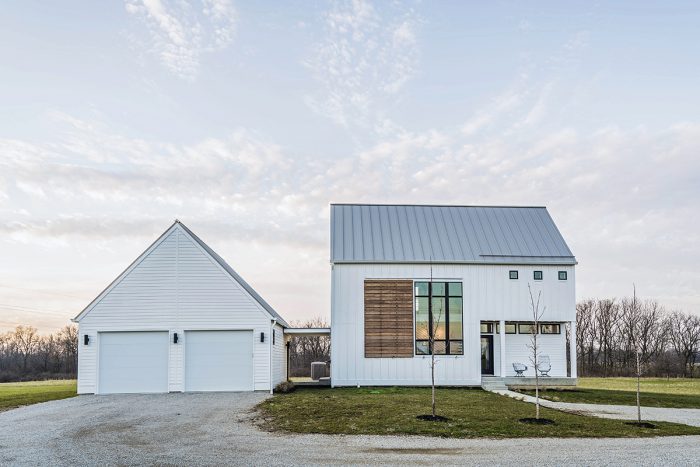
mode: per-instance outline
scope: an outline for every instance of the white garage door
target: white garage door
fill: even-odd
[[[168,392],[168,354],[169,332],[109,332],[99,334],[99,393],[131,393]]]
[[[253,331],[187,331],[185,335],[185,391],[253,391]]]

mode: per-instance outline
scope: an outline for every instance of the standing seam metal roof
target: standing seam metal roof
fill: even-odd
[[[367,262],[400,263],[422,262],[508,264],[576,264],[575,258],[545,207],[481,206],[404,205],[331,204],[331,263],[356,263]]]

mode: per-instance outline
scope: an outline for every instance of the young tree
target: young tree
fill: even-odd
[[[445,314],[444,303],[441,301],[432,304],[432,323],[429,338],[429,346],[431,357],[431,413],[433,418],[437,417],[436,410],[436,390],[435,383],[436,353],[437,353],[435,344],[436,336],[441,329],[441,324]],[[432,268],[431,270],[431,288],[432,286]]]
[[[641,413],[640,390],[641,366],[641,348],[640,341],[641,327],[640,325],[642,320],[636,319],[633,325],[629,330],[631,343],[632,342],[635,352],[636,362],[636,396],[638,423],[641,424]],[[636,295],[636,285],[633,284],[632,314],[638,317],[638,309]]]
[[[528,289],[530,297],[530,301],[533,324],[531,328],[531,341],[528,346],[531,352],[530,360],[534,368],[535,376],[536,419],[540,419],[539,379],[538,369],[540,360],[538,343],[539,323],[547,307],[540,309],[541,295],[542,294],[541,289],[537,295],[537,300],[534,299],[532,290],[530,285],[528,282]]]

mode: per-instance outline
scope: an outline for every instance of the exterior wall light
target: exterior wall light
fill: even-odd
[[[89,341],[90,341],[89,335],[85,334],[84,337],[84,344],[85,346],[89,345]]]
[[[173,334],[173,343],[176,344],[178,343],[178,333],[176,332],[174,333]]]
[[[265,334],[266,333],[262,332],[260,334],[260,342],[263,343],[265,342]]]

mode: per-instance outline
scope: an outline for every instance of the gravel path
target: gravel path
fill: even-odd
[[[637,420],[637,406],[588,404],[576,403],[556,402],[540,399],[540,404],[543,406],[560,410],[605,418],[629,420]],[[664,421],[678,423],[700,427],[700,409],[680,408],[671,408],[641,407],[642,419],[648,421]],[[532,403],[535,403],[535,398],[531,396],[516,392],[507,390],[496,390],[491,392],[493,392],[510,397]]]
[[[530,464],[587,465],[651,465],[656,464],[697,465],[700,458],[700,437],[675,437],[644,439],[561,439],[463,440],[419,437],[345,436],[274,434],[260,431],[251,423],[251,408],[269,395],[258,393],[209,393],[192,394],[85,396],[35,405],[0,413],[0,465],[278,465],[381,464],[388,465],[475,464],[526,465]]]

